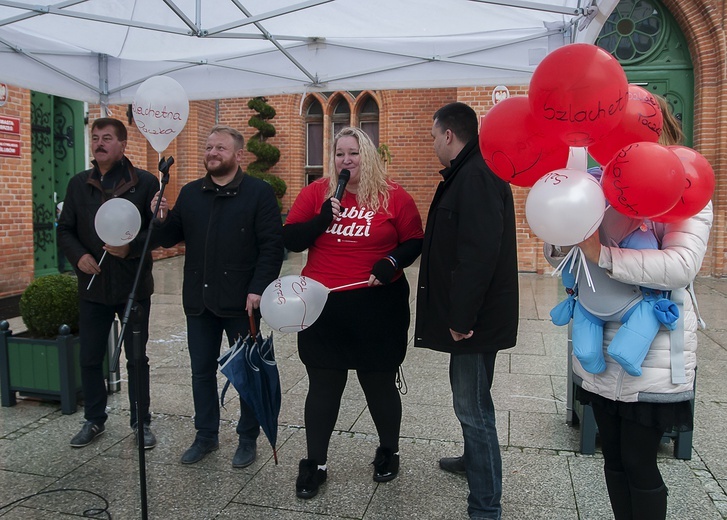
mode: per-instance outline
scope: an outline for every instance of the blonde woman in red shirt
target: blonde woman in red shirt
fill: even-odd
[[[306,499],[314,497],[327,477],[327,455],[330,438],[336,422],[349,368],[356,371],[379,436],[380,445],[375,453],[373,479],[377,482],[385,482],[397,477],[399,466],[398,440],[401,420],[401,402],[396,383],[398,370],[405,356],[410,318],[409,287],[403,271],[420,255],[423,235],[421,218],[412,197],[400,186],[389,179],[381,159],[372,141],[361,129],[350,127],[340,131],[335,137],[329,175],[305,187],[297,197],[287,217],[284,232],[285,246],[292,251],[308,250],[308,260],[301,274],[317,281],[332,289],[323,312],[315,323],[298,334],[299,355],[306,367],[310,385],[304,408],[308,457],[300,461],[296,490],[297,497]],[[340,201],[334,196],[342,170],[350,171],[350,177]]]

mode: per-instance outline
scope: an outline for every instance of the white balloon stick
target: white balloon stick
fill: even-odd
[[[159,171],[159,189],[161,193],[162,185],[162,179],[163,175],[161,171]],[[164,219],[163,215],[163,211],[160,206],[159,213],[159,217]],[[157,163],[159,164],[161,161],[161,152],[159,152],[158,155],[158,159]],[[159,201],[159,204],[161,204],[161,201]]]
[[[100,267],[107,253],[105,250],[98,264],[99,268]],[[90,290],[90,288],[95,278],[96,274],[94,274],[91,279],[87,287],[87,290]]]

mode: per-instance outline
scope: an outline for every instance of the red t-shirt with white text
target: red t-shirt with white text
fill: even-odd
[[[392,252],[399,244],[411,239],[423,237],[421,217],[411,196],[398,184],[390,182],[388,211],[380,207],[376,213],[359,204],[355,195],[346,191],[343,196],[341,215],[330,224],[325,233],[321,234],[309,249],[307,262],[301,274],[316,280],[330,289],[368,280],[374,263]],[[324,201],[328,185],[328,179],[320,179],[302,189],[286,218],[286,224],[306,222],[317,216]],[[360,284],[347,289],[364,288],[367,284]]]

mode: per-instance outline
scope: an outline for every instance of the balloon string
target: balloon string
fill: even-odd
[[[595,294],[596,290],[592,279],[586,259],[586,255],[578,246],[573,249],[577,249],[579,257],[579,264],[578,268],[580,274],[580,270],[583,269],[587,282],[588,286],[589,286]]]
[[[107,253],[107,251],[104,251],[100,261],[98,262],[98,266],[100,267]],[[90,288],[95,278],[96,274],[94,274],[91,279],[87,287],[87,290],[90,290]]]
[[[562,259],[551,275],[552,276],[557,276],[561,274],[569,260],[575,255],[575,248],[571,248],[568,252]],[[571,265],[568,272],[572,272],[573,265]]]
[[[573,259],[572,263],[569,267],[569,272],[573,272],[574,265],[576,267],[575,280],[577,281],[582,270],[584,274],[588,285],[595,293],[595,288],[586,259],[585,254],[578,246],[574,246],[563,258],[553,272],[552,276],[560,275],[570,260]]]
[[[329,289],[329,293],[337,290],[346,288],[358,285],[367,284],[369,280],[364,280],[364,281],[348,284]]]

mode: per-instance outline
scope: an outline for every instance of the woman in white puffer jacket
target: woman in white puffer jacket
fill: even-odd
[[[691,284],[701,267],[706,251],[713,218],[712,205],[710,201],[697,215],[683,221],[666,224],[650,223],[660,249],[630,249],[617,247],[621,241],[640,227],[643,232],[648,229],[643,220],[629,218],[608,207],[598,231],[578,245],[584,254],[596,287],[595,293],[589,288],[582,269],[579,276],[579,302],[590,312],[607,318],[603,333],[603,352],[607,368],[598,374],[587,372],[573,355],[574,382],[578,383],[576,397],[581,403],[592,405],[599,432],[604,460],[604,473],[615,520],[665,520],[667,508],[667,489],[657,466],[657,451],[665,431],[690,431],[693,427],[693,413],[690,401],[694,396],[698,316]],[[667,291],[666,296],[678,305],[680,315],[673,332],[661,325],[641,365],[642,376],[632,376],[608,354],[608,346],[621,326],[620,318],[642,299],[642,292]],[[681,143],[684,136],[665,99],[656,95],[664,122],[659,142],[663,145]],[[555,266],[561,253],[558,248],[545,244],[546,258]]]
[[[698,318],[690,285],[698,273],[705,255],[713,216],[711,201],[700,213],[683,221],[666,224],[654,223],[654,232],[661,245],[660,249],[637,250],[620,248],[616,245],[624,236],[640,226],[641,222],[618,214],[610,207],[598,232],[579,245],[594,277],[630,286],[671,292],[671,299],[679,305],[680,317],[673,332],[662,325],[642,364],[643,375],[637,377],[631,376],[607,354],[607,347],[622,323],[616,321],[607,322],[604,329],[604,354],[607,369],[598,374],[589,373],[573,358],[574,379],[579,385],[576,396],[583,403],[592,405],[599,431],[604,459],[604,470],[609,496],[616,520],[662,520],[666,518],[667,490],[658,468],[656,457],[660,441],[665,431],[687,431],[693,428],[693,415],[690,402],[694,395]],[[602,304],[605,297],[591,291],[583,280],[579,292],[582,302],[589,299],[596,305]],[[552,263],[557,263],[556,255],[546,246],[546,255]]]

